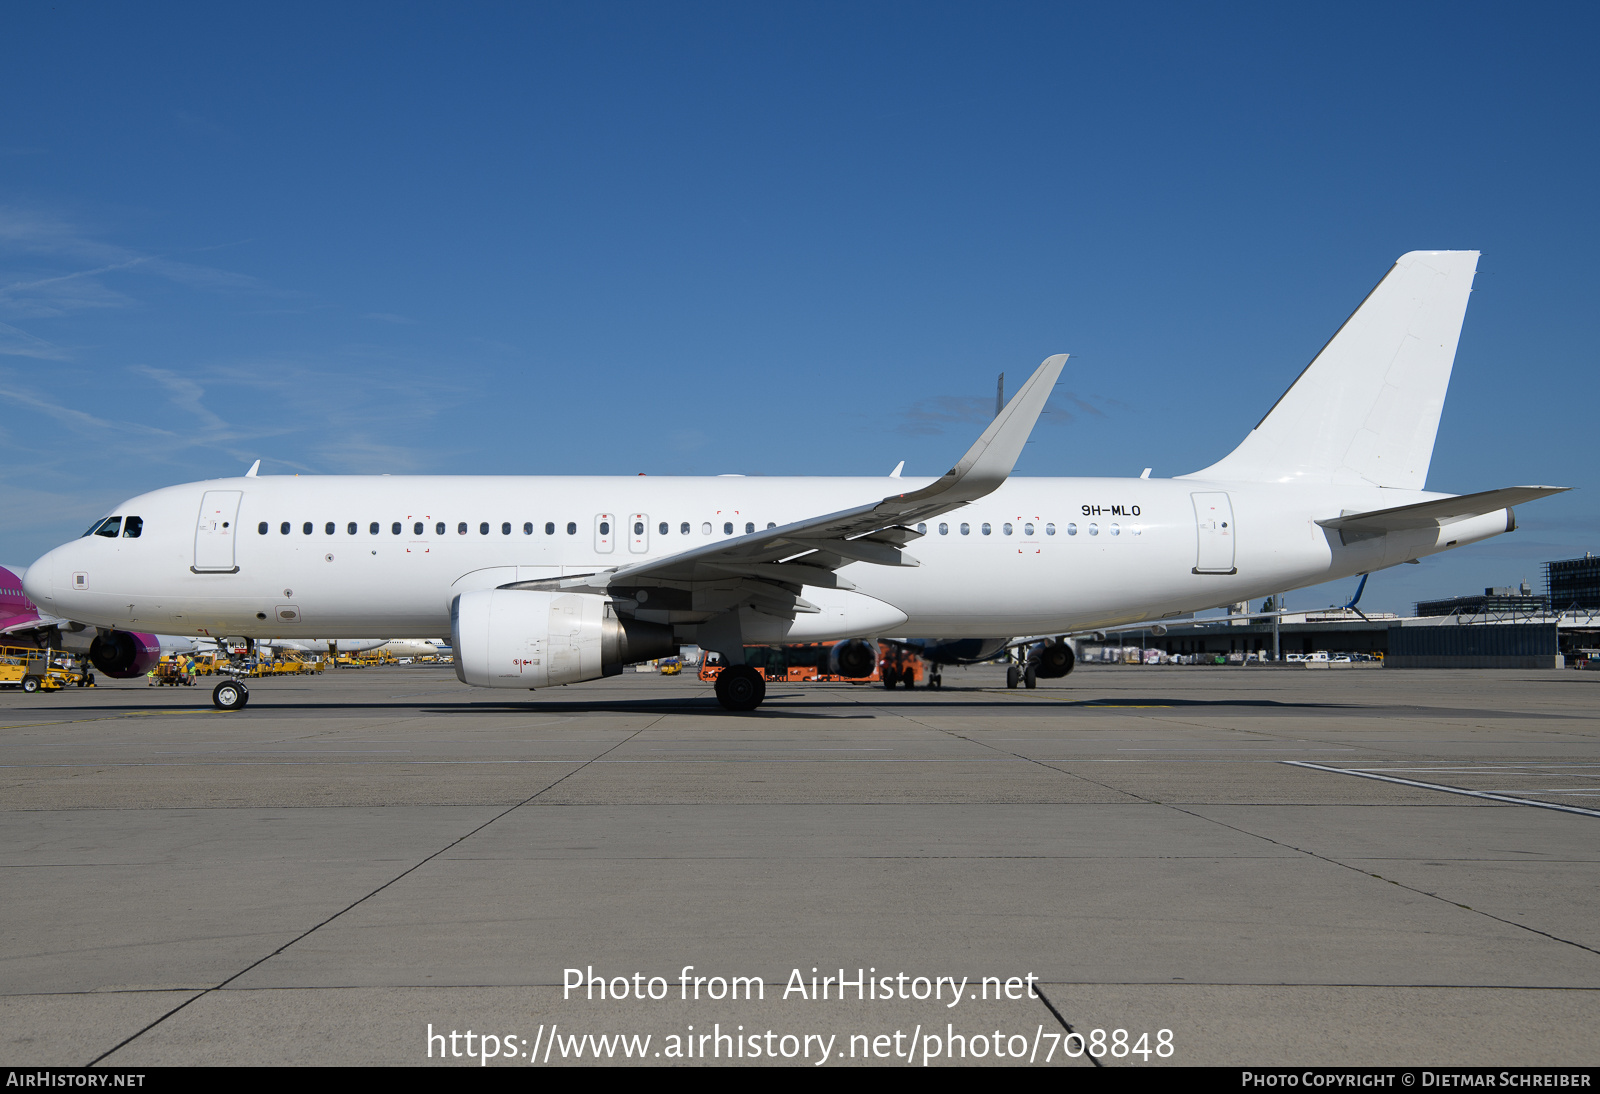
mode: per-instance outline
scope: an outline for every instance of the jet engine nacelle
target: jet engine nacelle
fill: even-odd
[[[1033,647],[1029,656],[1029,664],[1033,667],[1037,677],[1046,678],[1060,678],[1070,673],[1075,666],[1076,659],[1071,644],[1062,638]]]
[[[529,689],[586,681],[620,673],[625,665],[677,654],[679,649],[669,626],[620,617],[611,599],[593,594],[504,589],[464,592],[451,603],[452,640],[457,678],[472,686]]]
[[[879,652],[877,643],[857,639],[840,642],[831,648],[829,655],[831,674],[854,678],[862,678],[869,677],[877,667]]]
[[[118,679],[130,679],[145,675],[160,661],[160,643],[155,635],[115,630],[97,636],[92,640],[89,651],[89,658],[95,669],[107,676]]]

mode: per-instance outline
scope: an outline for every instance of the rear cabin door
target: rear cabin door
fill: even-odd
[[[1229,495],[1224,492],[1192,493],[1192,499],[1196,517],[1198,540],[1197,559],[1193,572],[1199,574],[1233,574],[1237,572],[1235,562],[1235,528]]]
[[[204,492],[199,515],[195,541],[193,571],[201,573],[232,573],[238,570],[235,558],[235,545],[237,537],[237,516],[243,492],[231,489]]]

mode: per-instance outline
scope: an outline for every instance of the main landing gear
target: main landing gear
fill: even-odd
[[[715,692],[718,700],[727,710],[742,712],[756,709],[765,698],[765,679],[758,670],[748,665],[729,665],[718,674],[715,683]]]
[[[249,701],[249,691],[242,682],[234,680],[225,680],[214,688],[212,697],[214,705],[221,710],[234,711],[242,709]]]
[[[1032,689],[1036,687],[1037,676],[1035,666],[1030,664],[1025,667],[1019,666],[1014,663],[1008,666],[1006,676],[1006,687],[1012,689],[1017,688],[1020,682],[1026,689]]]

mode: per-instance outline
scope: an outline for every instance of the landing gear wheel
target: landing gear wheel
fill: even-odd
[[[916,679],[915,674],[913,670],[906,670],[901,678],[902,685],[908,690],[914,689]]]
[[[1021,671],[1017,665],[1013,664],[1008,666],[1006,674],[1006,686],[1010,689],[1015,689],[1019,684],[1021,677]]]
[[[929,682],[929,686],[935,689],[942,689],[942,675],[936,673],[931,676]]]
[[[31,694],[40,690],[40,678],[33,676],[26,676],[22,682],[22,690],[27,693]]]
[[[759,671],[749,665],[733,665],[723,669],[716,679],[715,690],[719,702],[728,710],[740,712],[754,710],[765,698],[765,679]]]
[[[1023,672],[1022,677],[1022,681],[1025,688],[1030,689],[1035,688],[1037,679],[1035,666],[1029,665]]]
[[[886,689],[893,689],[899,681],[899,675],[894,669],[884,669],[881,675],[881,682]]]
[[[230,680],[219,683],[213,691],[213,703],[218,709],[233,711],[242,709],[248,702],[249,698],[248,690],[242,683]]]

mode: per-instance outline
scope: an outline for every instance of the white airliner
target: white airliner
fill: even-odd
[[[459,679],[475,686],[524,690],[596,679],[695,642],[725,658],[716,694],[728,709],[753,710],[766,694],[760,673],[744,664],[744,644],[844,640],[887,634],[972,638],[1062,634],[1181,615],[1394,565],[1513,530],[1513,506],[1560,490],[1521,486],[1456,497],[1423,490],[1478,254],[1444,251],[1403,255],[1244,441],[1215,465],[1174,479],[1007,478],[1067,358],[1047,358],[950,472],[938,479],[675,477],[257,477],[253,474],[161,489],[126,501],[79,539],[53,550],[26,571],[26,592],[44,611],[104,628],[250,637],[451,633]],[[1072,668],[1071,646],[1058,640],[1035,654],[1039,676],[1061,676]],[[245,704],[244,685],[228,680],[214,698],[225,709]],[[843,641],[840,659],[859,659],[869,647]]]

